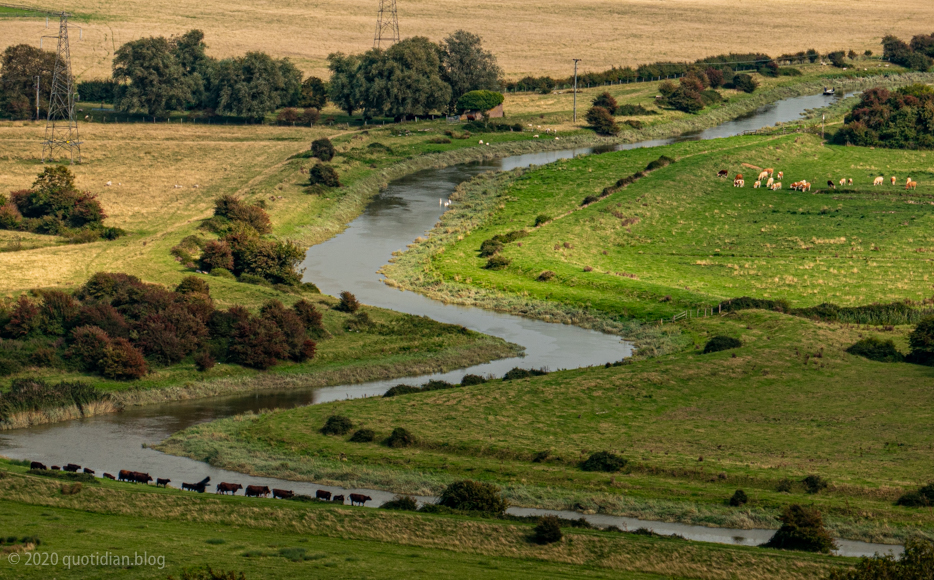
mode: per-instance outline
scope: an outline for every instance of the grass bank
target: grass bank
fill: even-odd
[[[178,575],[183,568],[199,565],[244,572],[248,578],[341,577],[378,576],[382,578],[436,577],[440,574],[461,577],[510,578],[570,577],[575,578],[674,578],[727,579],[738,575],[754,579],[822,577],[835,568],[853,565],[850,559],[762,549],[715,545],[610,532],[566,529],[563,541],[543,547],[529,541],[532,525],[466,517],[406,513],[320,504],[194,494],[99,480],[81,485],[75,494],[71,485],[24,473],[26,469],[4,463],[0,480],[3,510],[0,520],[8,536],[39,538],[39,546],[29,545],[30,551],[58,553],[60,565],[53,570],[58,578],[134,577],[163,579],[168,574]],[[106,567],[61,565],[61,557],[105,552],[119,556],[145,553],[163,558],[163,566]],[[3,575],[14,570],[17,578],[46,578],[50,568],[23,566],[22,562],[15,570],[5,561]],[[28,548],[14,545],[10,551]]]

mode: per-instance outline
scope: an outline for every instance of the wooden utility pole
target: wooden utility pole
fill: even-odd
[[[574,84],[573,117],[573,122],[576,123],[577,121],[576,107],[577,87],[577,71],[578,63],[582,59],[573,59],[574,63]]]

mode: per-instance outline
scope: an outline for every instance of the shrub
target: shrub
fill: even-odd
[[[616,472],[624,468],[627,464],[627,460],[612,453],[605,451],[601,451],[591,454],[586,460],[581,463],[580,468],[585,471]]]
[[[487,257],[492,256],[500,252],[504,246],[501,241],[494,239],[489,239],[483,241],[480,247],[479,256],[482,257]]]
[[[417,501],[409,496],[396,495],[393,499],[384,503],[379,507],[382,509],[412,511],[417,511],[418,507]]]
[[[299,118],[299,122],[303,125],[312,126],[318,123],[320,119],[320,111],[316,108],[310,107],[304,109],[301,114]]]
[[[239,276],[238,281],[245,284],[249,284],[263,286],[272,286],[271,282],[261,276],[248,273],[244,273]]]
[[[77,360],[85,370],[92,371],[97,369],[105,348],[110,345],[110,337],[100,328],[93,326],[82,326],[74,329],[72,336],[73,343],[66,353],[67,357]]]
[[[918,362],[924,364],[930,364],[934,363],[934,316],[923,318],[915,327],[909,335],[910,357],[913,362]]]
[[[461,386],[468,386],[486,383],[488,381],[486,379],[478,375],[470,374],[465,374],[460,383]]]
[[[486,112],[496,107],[504,102],[504,95],[495,91],[483,90],[475,90],[466,93],[457,100],[456,107],[456,111],[459,113],[470,110],[476,110]]]
[[[658,111],[649,109],[637,104],[623,104],[625,105],[620,105],[616,108],[615,115],[620,116],[653,115],[658,114]]]
[[[729,505],[735,507],[740,507],[748,503],[748,498],[746,494],[743,490],[736,490],[736,491],[729,501]]]
[[[392,387],[385,392],[383,396],[387,398],[399,395],[409,394],[414,393],[421,392],[421,388],[413,386],[404,384],[400,384]]]
[[[386,443],[389,447],[396,448],[402,448],[407,447],[415,443],[415,437],[408,431],[401,427],[397,427],[392,432],[388,439],[387,438]]]
[[[537,281],[542,282],[546,282],[552,280],[556,276],[555,272],[549,270],[545,270],[537,277]]]
[[[819,492],[828,487],[828,482],[819,475],[807,475],[802,481],[808,493],[813,494],[819,493]]]
[[[882,362],[898,362],[902,361],[904,357],[896,348],[894,342],[890,339],[884,340],[870,336],[860,340],[846,349],[846,352],[872,360]]]
[[[361,306],[353,294],[347,291],[344,291],[339,294],[340,301],[336,307],[337,310],[349,313],[354,313],[358,311]]]
[[[330,139],[325,137],[314,140],[311,144],[311,148],[310,149],[312,156],[324,162],[330,162],[335,155],[335,149]]]
[[[506,373],[503,377],[503,381],[522,379],[537,376],[543,376],[549,373],[544,369],[524,369],[516,367]]]
[[[607,92],[603,92],[592,101],[592,106],[601,107],[607,110],[611,114],[616,114],[618,105],[617,101]]]
[[[253,228],[258,234],[262,235],[271,233],[272,229],[271,221],[268,215],[264,209],[257,205],[250,205],[239,203],[231,208],[227,216],[232,221],[246,224]]]
[[[222,269],[228,271],[232,270],[234,266],[234,260],[231,248],[226,242],[212,240],[207,243],[202,251],[199,261],[199,266],[202,270],[213,273],[215,269]],[[214,274],[219,275],[223,277],[223,274]]]
[[[193,315],[181,305],[174,304],[160,312],[147,315],[137,324],[138,337],[137,342],[144,352],[152,359],[162,364],[172,364],[180,361],[189,354],[197,350],[208,336],[209,332],[203,321]]]
[[[286,358],[287,354],[284,337],[279,329],[270,321],[255,317],[236,323],[231,339],[229,354],[232,360],[244,366],[265,370],[276,364],[278,360]]]
[[[323,330],[323,314],[317,311],[312,303],[302,299],[295,303],[292,308],[299,317],[308,330]]]
[[[538,227],[547,223],[552,220],[551,216],[544,214],[540,214],[535,218],[534,227]]]
[[[148,373],[147,365],[142,353],[138,350],[127,340],[123,338],[116,338],[103,349],[98,370],[103,376],[116,380],[131,380],[140,378]]]
[[[309,185],[321,185],[327,187],[340,187],[339,175],[333,167],[324,163],[318,163],[309,168]]]
[[[4,329],[4,334],[10,337],[20,339],[39,334],[42,321],[39,315],[39,306],[24,295],[20,295],[14,305],[10,313],[8,321]]]
[[[446,137],[437,136],[439,137],[433,137],[428,139],[428,143],[435,144],[449,144],[453,141]]]
[[[783,523],[780,528],[764,546],[779,549],[827,553],[836,548],[836,543],[824,526],[821,513],[815,508],[794,504],[786,507],[781,515],[777,519]]]
[[[299,119],[299,115],[296,109],[288,107],[279,112],[276,117],[276,122],[281,125],[294,125]]]
[[[206,281],[196,276],[187,276],[178,285],[175,290],[176,293],[187,294],[195,294],[210,295],[210,288]]]
[[[333,415],[328,417],[325,424],[321,429],[320,432],[325,435],[344,435],[349,432],[353,427],[352,421],[347,417],[339,415]]]
[[[233,272],[239,277],[245,274],[261,278],[271,283],[283,284],[289,286],[294,286],[300,284],[301,276],[294,268],[304,259],[304,251],[296,245],[290,241],[264,240],[254,236],[243,234],[229,234],[224,239],[230,246],[234,260]]]
[[[732,82],[734,88],[747,93],[751,93],[755,91],[758,86],[757,82],[748,74],[738,74],[733,77]]]
[[[625,121],[624,124],[632,128],[637,130],[641,130],[644,126],[642,122],[641,122],[637,120],[631,119]]]
[[[76,326],[94,326],[100,328],[110,337],[121,337],[128,338],[130,334],[130,327],[122,314],[115,309],[112,305],[105,303],[90,305],[84,305],[79,312],[77,318]]]
[[[236,280],[236,276],[229,270],[225,268],[215,268],[210,271],[211,275],[215,277],[227,279]]]
[[[581,206],[585,206],[596,202],[600,200],[600,197],[599,197],[595,195],[590,195],[585,197],[581,203]]]
[[[80,407],[92,402],[103,400],[105,396],[86,383],[71,381],[67,381],[54,384],[46,383],[43,379],[23,378],[13,380],[8,391],[0,394],[0,419],[5,420],[15,413],[22,412],[39,411],[44,409],[72,405]]]
[[[743,343],[739,340],[728,336],[718,335],[711,338],[705,345],[703,353],[707,354],[741,347]]]
[[[675,162],[675,159],[663,155],[658,158],[652,161],[646,166],[645,171],[651,171],[665,167]]]
[[[498,514],[503,514],[509,505],[500,494],[500,489],[494,485],[478,481],[462,480],[448,485],[443,491],[437,504],[453,509],[468,511],[477,511]]]
[[[897,559],[891,555],[867,557],[861,558],[854,568],[832,570],[826,580],[928,580],[931,576],[931,570],[934,570],[934,543],[925,539],[909,539],[901,556]]]
[[[718,69],[710,67],[705,70],[705,74],[707,77],[711,88],[717,88],[723,85],[724,81],[724,75],[722,71]]]
[[[370,442],[374,441],[376,436],[374,431],[371,429],[359,429],[351,436],[350,441],[360,443]]]
[[[494,270],[501,270],[506,268],[511,262],[511,260],[501,255],[498,254],[490,257],[484,267],[485,269]]]
[[[617,125],[613,116],[606,108],[595,106],[589,109],[585,117],[586,121],[594,130],[597,134],[610,136],[618,134],[620,130],[619,126]]]
[[[198,371],[205,372],[211,369],[216,365],[216,361],[208,351],[201,351],[194,356],[194,362]]]
[[[559,519],[555,516],[544,516],[539,519],[532,536],[533,541],[539,544],[549,544],[557,542],[562,539],[562,534]]]

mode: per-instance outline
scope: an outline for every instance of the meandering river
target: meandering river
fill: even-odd
[[[470,307],[443,304],[415,293],[398,290],[384,284],[377,272],[395,252],[432,228],[445,209],[441,204],[459,184],[483,172],[545,164],[579,155],[670,144],[677,141],[720,138],[799,119],[803,111],[828,105],[833,98],[818,95],[788,99],[763,107],[753,113],[702,132],[669,139],[598,148],[582,148],[523,155],[420,172],[392,182],[343,233],[308,250],[304,264],[306,279],[314,282],[323,292],[334,295],[348,289],[366,304],[424,316],[499,337],[525,347],[524,357],[496,361],[457,371],[417,378],[420,383],[432,377],[457,382],[465,373],[501,375],[515,366],[557,369],[598,365],[619,360],[631,354],[631,346],[617,337],[562,324],[553,324]],[[211,476],[212,482],[229,481],[289,489],[296,493],[313,495],[317,488],[339,493],[358,492],[372,496],[371,508],[391,498],[394,494],[376,490],[349,489],[246,475],[217,468],[190,459],[164,454],[145,447],[192,425],[249,411],[297,406],[365,396],[377,396],[404,379],[313,389],[260,392],[253,394],[128,409],[124,412],[0,433],[0,453],[10,457],[62,465],[72,462],[103,472],[117,473],[121,469],[137,470],[172,480],[174,486]],[[648,521],[599,514],[583,516],[597,526],[615,525],[623,529],[648,528],[662,534],[679,534],[691,540],[757,546],[768,539],[773,531],[718,528]],[[841,540],[838,554],[850,556],[900,552],[902,547]],[[576,519],[583,515],[575,512],[512,508],[508,511],[517,515],[551,514]]]

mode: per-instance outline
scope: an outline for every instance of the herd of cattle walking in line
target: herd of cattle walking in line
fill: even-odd
[[[782,189],[783,172],[779,171],[776,175],[774,168],[765,168],[758,176],[752,187],[757,189],[763,186],[763,180],[767,180],[764,187],[773,191]],[[790,184],[789,189],[799,191],[810,191],[811,183],[803,180]],[[736,173],[733,182],[733,186],[743,188],[745,184],[743,173]],[[852,186],[855,181],[851,178],[841,178],[838,183],[841,187]],[[915,190],[918,184],[909,177],[905,185],[905,190]],[[879,186],[884,184],[884,177],[879,176],[874,179],[873,186]],[[727,178],[730,171],[723,169],[717,173],[719,178]],[[835,190],[837,185],[833,180],[827,180],[827,186]],[[896,186],[897,178],[892,175],[890,182],[892,186]]]
[[[292,499],[296,496],[292,490],[272,489],[266,486],[248,485],[244,493],[246,497],[260,497],[267,498],[271,493],[274,499]],[[150,474],[127,470],[119,470],[117,478],[109,473],[102,473],[103,477],[112,480],[148,485],[153,479]],[[95,476],[95,471],[75,464],[70,463],[62,467],[54,465],[49,468],[37,461],[32,461],[29,469],[40,470],[64,471],[75,473],[81,472]],[[237,491],[244,489],[242,485],[233,483],[221,482],[216,487],[216,494],[227,494],[236,495]],[[346,499],[344,495],[334,495],[330,492],[325,490],[316,490],[316,499],[323,501],[344,503]],[[207,477],[196,483],[183,483],[181,489],[200,493],[204,493],[211,478]],[[351,493],[349,497],[351,504],[363,506],[367,501],[372,501],[371,497],[363,494]],[[165,488],[171,483],[170,479],[156,478],[156,486]]]

